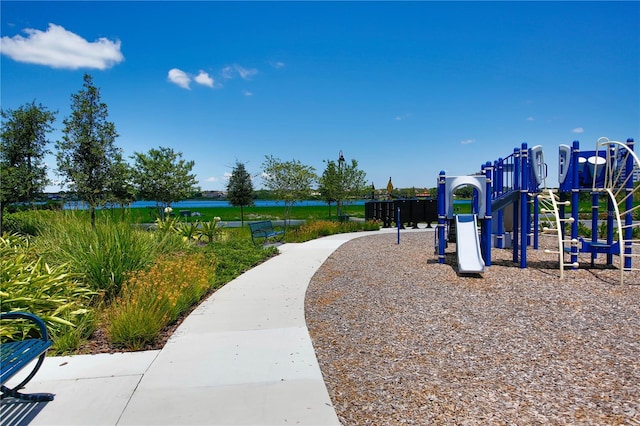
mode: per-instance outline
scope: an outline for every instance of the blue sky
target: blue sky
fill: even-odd
[[[91,74],[120,136],[116,141],[127,156],[161,146],[173,148],[195,163],[194,171],[203,190],[223,189],[236,160],[245,163],[249,172],[256,175],[255,188],[263,187],[259,175],[266,155],[311,165],[321,174],[327,160],[336,160],[341,150],[347,160],[356,159],[376,188],[385,188],[390,176],[395,187],[435,187],[440,169],[452,176],[477,172],[482,164],[511,154],[520,144],[543,145],[549,170],[549,186],[557,186],[557,146],[579,140],[583,149],[594,149],[597,137],[605,136],[613,140],[640,139],[640,2],[187,2],[1,1],[1,108],[14,109],[33,100],[58,113],[51,141],[61,139],[62,120],[70,114],[70,96],[82,89],[83,73]],[[53,156],[46,161],[55,170]]]

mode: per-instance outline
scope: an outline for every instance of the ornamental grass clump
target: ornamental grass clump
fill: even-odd
[[[69,346],[73,340],[78,344],[81,339],[89,335],[93,329],[94,323],[93,311],[90,307],[96,294],[89,289],[78,276],[68,271],[68,265],[50,266],[35,252],[28,238],[16,235],[6,235],[0,238],[0,298],[3,312],[24,311],[34,313],[43,319],[54,342],[54,352],[64,352],[75,348]],[[15,327],[8,323],[3,323],[0,332],[0,340],[20,340],[36,331],[36,326],[29,323]],[[73,339],[63,338],[63,336],[75,335]]]
[[[308,241],[319,237],[326,236],[338,233],[341,225],[339,222],[319,220],[320,221],[311,221],[307,222],[302,225],[292,233],[295,237],[296,241]]]
[[[106,310],[108,338],[112,344],[131,350],[141,350],[154,343],[163,328],[173,322],[183,313],[200,300],[213,286],[215,275],[215,266],[210,257],[202,253],[194,253],[161,257],[148,269],[130,273],[123,285],[121,293]]]
[[[42,230],[37,240],[37,244],[48,261],[53,264],[68,263],[72,272],[80,274],[93,290],[102,293],[107,302],[116,297],[119,293],[126,274],[146,267],[151,264],[159,253],[166,253],[179,249],[183,249],[187,246],[174,234],[167,235],[145,231],[134,227],[127,223],[110,220],[106,218],[97,222],[93,230],[88,219],[69,214],[60,217]]]
[[[376,222],[372,221],[363,222],[355,221],[340,222],[321,220],[316,221],[309,221],[297,228],[287,231],[286,242],[303,242],[322,237],[342,233],[356,232],[366,230],[380,230],[380,224]]]

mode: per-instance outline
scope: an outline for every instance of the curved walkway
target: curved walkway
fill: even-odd
[[[327,258],[344,242],[371,233],[350,233],[331,236],[299,244],[280,245],[281,254],[248,271],[213,294],[186,318],[162,350],[146,352],[48,357],[37,375],[27,386],[26,392],[48,392],[56,394],[54,401],[46,403],[25,403],[3,399],[0,408],[0,423],[7,425],[280,425],[288,424],[338,425],[339,421],[328,395],[305,322],[304,307],[305,292],[312,276]]]

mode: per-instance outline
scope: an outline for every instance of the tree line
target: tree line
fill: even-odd
[[[123,150],[115,144],[118,135],[115,124],[109,120],[108,107],[101,99],[99,88],[94,85],[92,75],[84,74],[82,89],[71,95],[71,114],[63,119],[62,138],[54,143],[57,167],[55,171],[61,182],[78,199],[86,202],[94,227],[96,209],[109,203],[125,206],[138,199],[156,201],[159,211],[199,191],[195,174],[191,173],[195,162],[182,159],[182,154],[167,147],[154,148],[145,153],[134,152],[132,165],[124,159]],[[50,184],[44,158],[51,153],[47,136],[52,131],[57,113],[34,101],[14,109],[0,110],[2,124],[0,134],[0,235],[4,211],[8,205],[18,203],[31,203],[43,194],[46,186]],[[365,172],[358,169],[357,160],[345,161],[341,153],[339,161],[326,161],[326,170],[318,176],[315,169],[296,160],[286,161],[267,155],[262,165],[262,174],[265,187],[285,202],[285,220],[289,217],[290,208],[295,202],[309,197],[316,185],[321,197],[330,205],[336,202],[338,215],[343,201],[349,197],[361,197],[366,193]],[[254,191],[252,178],[243,163],[236,161],[227,185],[228,199],[232,205],[241,207],[253,205]]]

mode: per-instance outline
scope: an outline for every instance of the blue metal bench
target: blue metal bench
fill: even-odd
[[[17,392],[28,382],[32,379],[41,366],[45,358],[47,349],[52,345],[52,341],[49,339],[45,323],[37,316],[33,314],[25,312],[10,312],[8,313],[0,313],[0,320],[25,320],[30,321],[36,324],[40,333],[40,337],[33,337],[18,341],[4,343],[0,344],[0,399],[7,397],[12,397],[24,400],[33,401],[53,401],[54,395],[49,393],[27,394]],[[37,359],[31,371],[24,380],[11,388],[5,386],[5,383],[23,369],[28,366]]]
[[[250,222],[249,225],[251,233],[252,240],[255,246],[256,245],[260,244],[258,243],[265,244],[268,242],[281,242],[285,234],[285,230],[275,230],[271,221],[259,221],[257,222]]]

